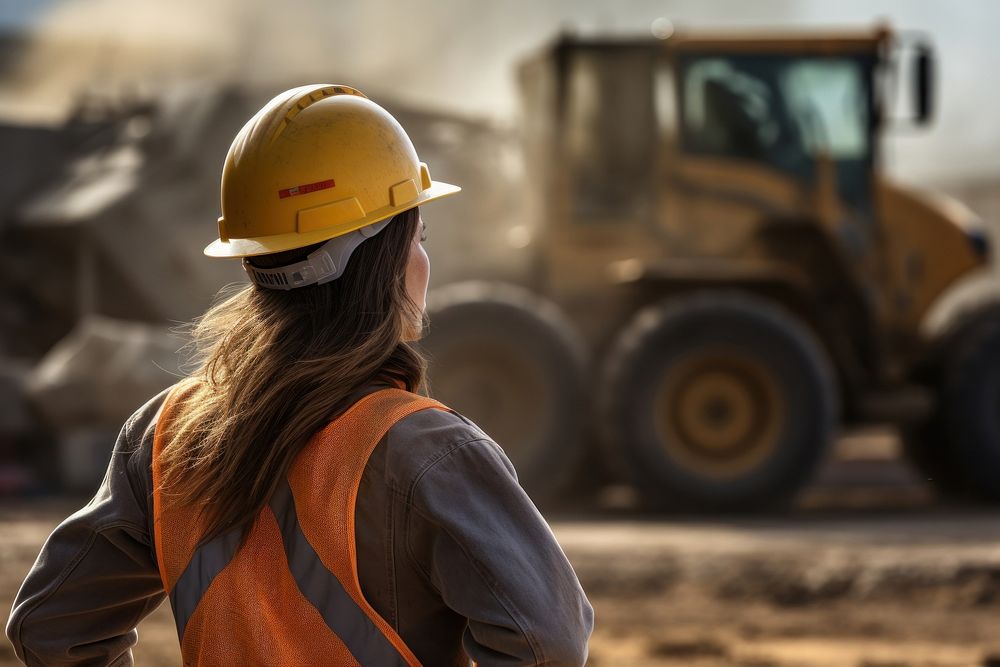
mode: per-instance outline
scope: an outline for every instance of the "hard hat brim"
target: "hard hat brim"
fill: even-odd
[[[438,181],[432,181],[431,186],[420,193],[417,198],[401,206],[389,206],[369,212],[365,217],[343,225],[301,233],[296,232],[251,238],[234,238],[227,241],[216,239],[204,249],[205,256],[221,258],[239,258],[274,253],[303,247],[327,240],[375,223],[431,201],[452,195],[461,191],[461,187]]]

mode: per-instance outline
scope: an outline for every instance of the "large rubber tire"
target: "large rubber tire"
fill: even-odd
[[[901,425],[900,434],[904,451],[925,479],[934,485],[943,497],[954,500],[981,499],[1000,500],[1000,489],[990,490],[991,480],[984,484],[975,482],[983,473],[983,466],[1000,455],[1000,400],[997,396],[1000,350],[996,332],[1000,330],[1000,303],[983,305],[959,316],[950,328],[935,341],[914,380],[931,388],[938,395],[934,412],[924,420]],[[990,391],[995,396],[990,410]]]
[[[837,421],[838,405],[835,376],[823,347],[810,330],[787,310],[761,297],[739,292],[701,292],[647,307],[622,331],[608,357],[601,386],[601,413],[609,454],[632,480],[648,506],[658,509],[741,511],[780,504],[793,496],[811,477],[831,442]]]
[[[428,298],[429,329],[421,344],[429,358],[429,382],[431,395],[476,422],[481,428],[502,446],[516,468],[520,483],[537,503],[554,499],[575,475],[583,452],[585,349],[572,327],[553,304],[524,289],[507,284],[476,282],[452,284],[433,291]]]
[[[990,322],[975,328],[962,343],[945,374],[940,397],[940,419],[949,441],[941,440],[938,445],[950,445],[949,455],[961,479],[965,481],[970,496],[992,502],[1000,502],[1000,323]]]

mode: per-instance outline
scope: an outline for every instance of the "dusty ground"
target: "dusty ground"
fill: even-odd
[[[1000,665],[1000,521],[997,514],[953,512],[908,514],[899,512],[881,516],[812,514],[766,519],[701,522],[582,522],[557,525],[557,532],[596,608],[598,623],[591,647],[593,665],[877,665],[982,665],[992,655]]]
[[[843,441],[833,461],[793,511],[779,516],[726,519],[642,518],[628,508],[627,491],[608,492],[599,506],[577,514],[553,514],[552,524],[594,604],[598,623],[591,643],[591,665],[644,665],[835,666],[864,667],[1000,665],[1000,511],[978,508],[942,508],[910,470],[892,460],[892,446],[873,458],[870,443],[862,457],[852,454],[852,441]],[[45,536],[77,503],[58,500],[0,504],[0,606],[6,610]],[[168,608],[163,606],[140,625],[140,641],[135,653],[137,665],[179,665],[175,633]],[[11,648],[0,643],[0,665],[14,664]]]

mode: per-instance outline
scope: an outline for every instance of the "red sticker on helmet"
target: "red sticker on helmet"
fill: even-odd
[[[335,184],[334,179],[331,179],[309,184],[300,185],[285,189],[279,190],[279,198],[285,198],[298,195],[306,194],[325,189],[333,188]]]

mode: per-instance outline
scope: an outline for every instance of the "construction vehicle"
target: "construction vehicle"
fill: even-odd
[[[586,454],[590,441],[601,444],[599,464],[632,482],[649,505],[734,511],[788,501],[809,480],[841,425],[897,424],[912,460],[941,487],[1000,500],[1000,307],[988,299],[964,309],[940,335],[927,337],[920,328],[931,309],[958,280],[985,269],[991,259],[984,224],[960,202],[892,183],[881,173],[883,133],[894,125],[925,125],[932,118],[934,55],[927,39],[881,28],[847,33],[763,34],[701,34],[676,32],[665,39],[580,38],[567,34],[519,67],[532,225],[517,232],[531,258],[532,274],[520,284],[465,282],[439,288],[431,294],[431,328],[424,345],[430,355],[433,394],[468,415],[505,447],[529,492],[540,498],[557,491],[594,458]]]

